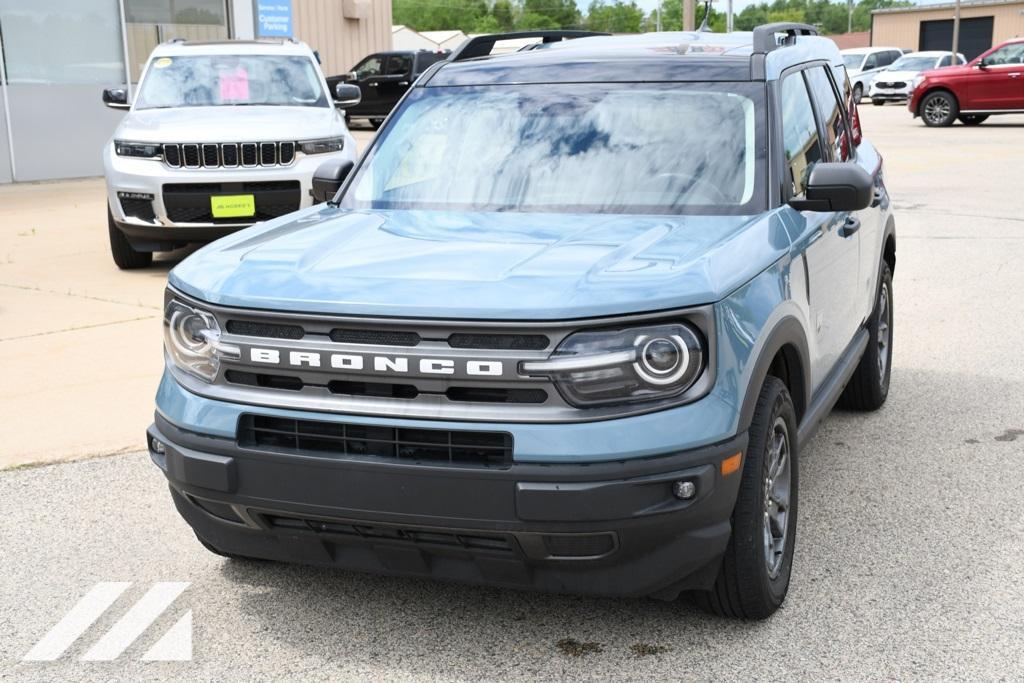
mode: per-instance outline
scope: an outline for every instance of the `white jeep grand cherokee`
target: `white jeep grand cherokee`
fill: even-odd
[[[355,143],[338,108],[359,103],[358,87],[341,85],[332,97],[313,51],[307,45],[293,41],[233,41],[198,43],[176,40],[158,46],[150,56],[132,104],[123,89],[104,90],[103,101],[110,107],[129,110],[103,150],[108,202],[108,226],[113,259],[122,270],[150,265],[154,251],[168,251],[192,242],[207,242],[247,226],[310,206],[313,173],[325,160],[355,161]]]

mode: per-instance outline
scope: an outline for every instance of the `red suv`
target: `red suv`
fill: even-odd
[[[992,114],[1024,113],[1024,38],[1016,38],[998,45],[965,65],[927,71],[918,76],[915,89],[909,101],[908,107],[914,116],[920,116],[927,126],[950,126],[957,117],[964,125],[978,125]]]

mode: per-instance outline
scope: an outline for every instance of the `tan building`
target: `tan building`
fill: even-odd
[[[952,46],[954,3],[876,10],[872,14],[871,45],[894,46],[916,50],[950,50]],[[961,4],[961,16],[959,50],[969,59],[1010,38],[1024,36],[1024,0],[964,0]]]
[[[346,72],[367,54],[391,49],[391,0],[0,0],[0,183],[96,175],[102,172],[101,150],[123,114],[101,104],[102,89],[123,86],[132,94],[150,52],[157,44],[175,38],[199,41],[289,36],[304,41],[321,55],[323,70],[328,76]]]

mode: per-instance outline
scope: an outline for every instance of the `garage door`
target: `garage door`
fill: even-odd
[[[992,46],[993,24],[993,16],[962,19],[960,20],[959,50],[969,60],[988,50]],[[919,50],[950,50],[952,45],[953,20],[922,21],[920,25],[919,42]]]

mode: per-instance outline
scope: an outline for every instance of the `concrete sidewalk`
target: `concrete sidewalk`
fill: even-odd
[[[0,416],[0,469],[27,463],[85,457],[141,449],[144,445],[144,429],[152,419],[154,395],[163,365],[161,309],[167,272],[194,248],[158,255],[153,267],[137,271],[119,271],[109,254],[103,178],[59,182],[0,185],[0,378]],[[372,131],[353,130],[362,150],[372,138]]]

